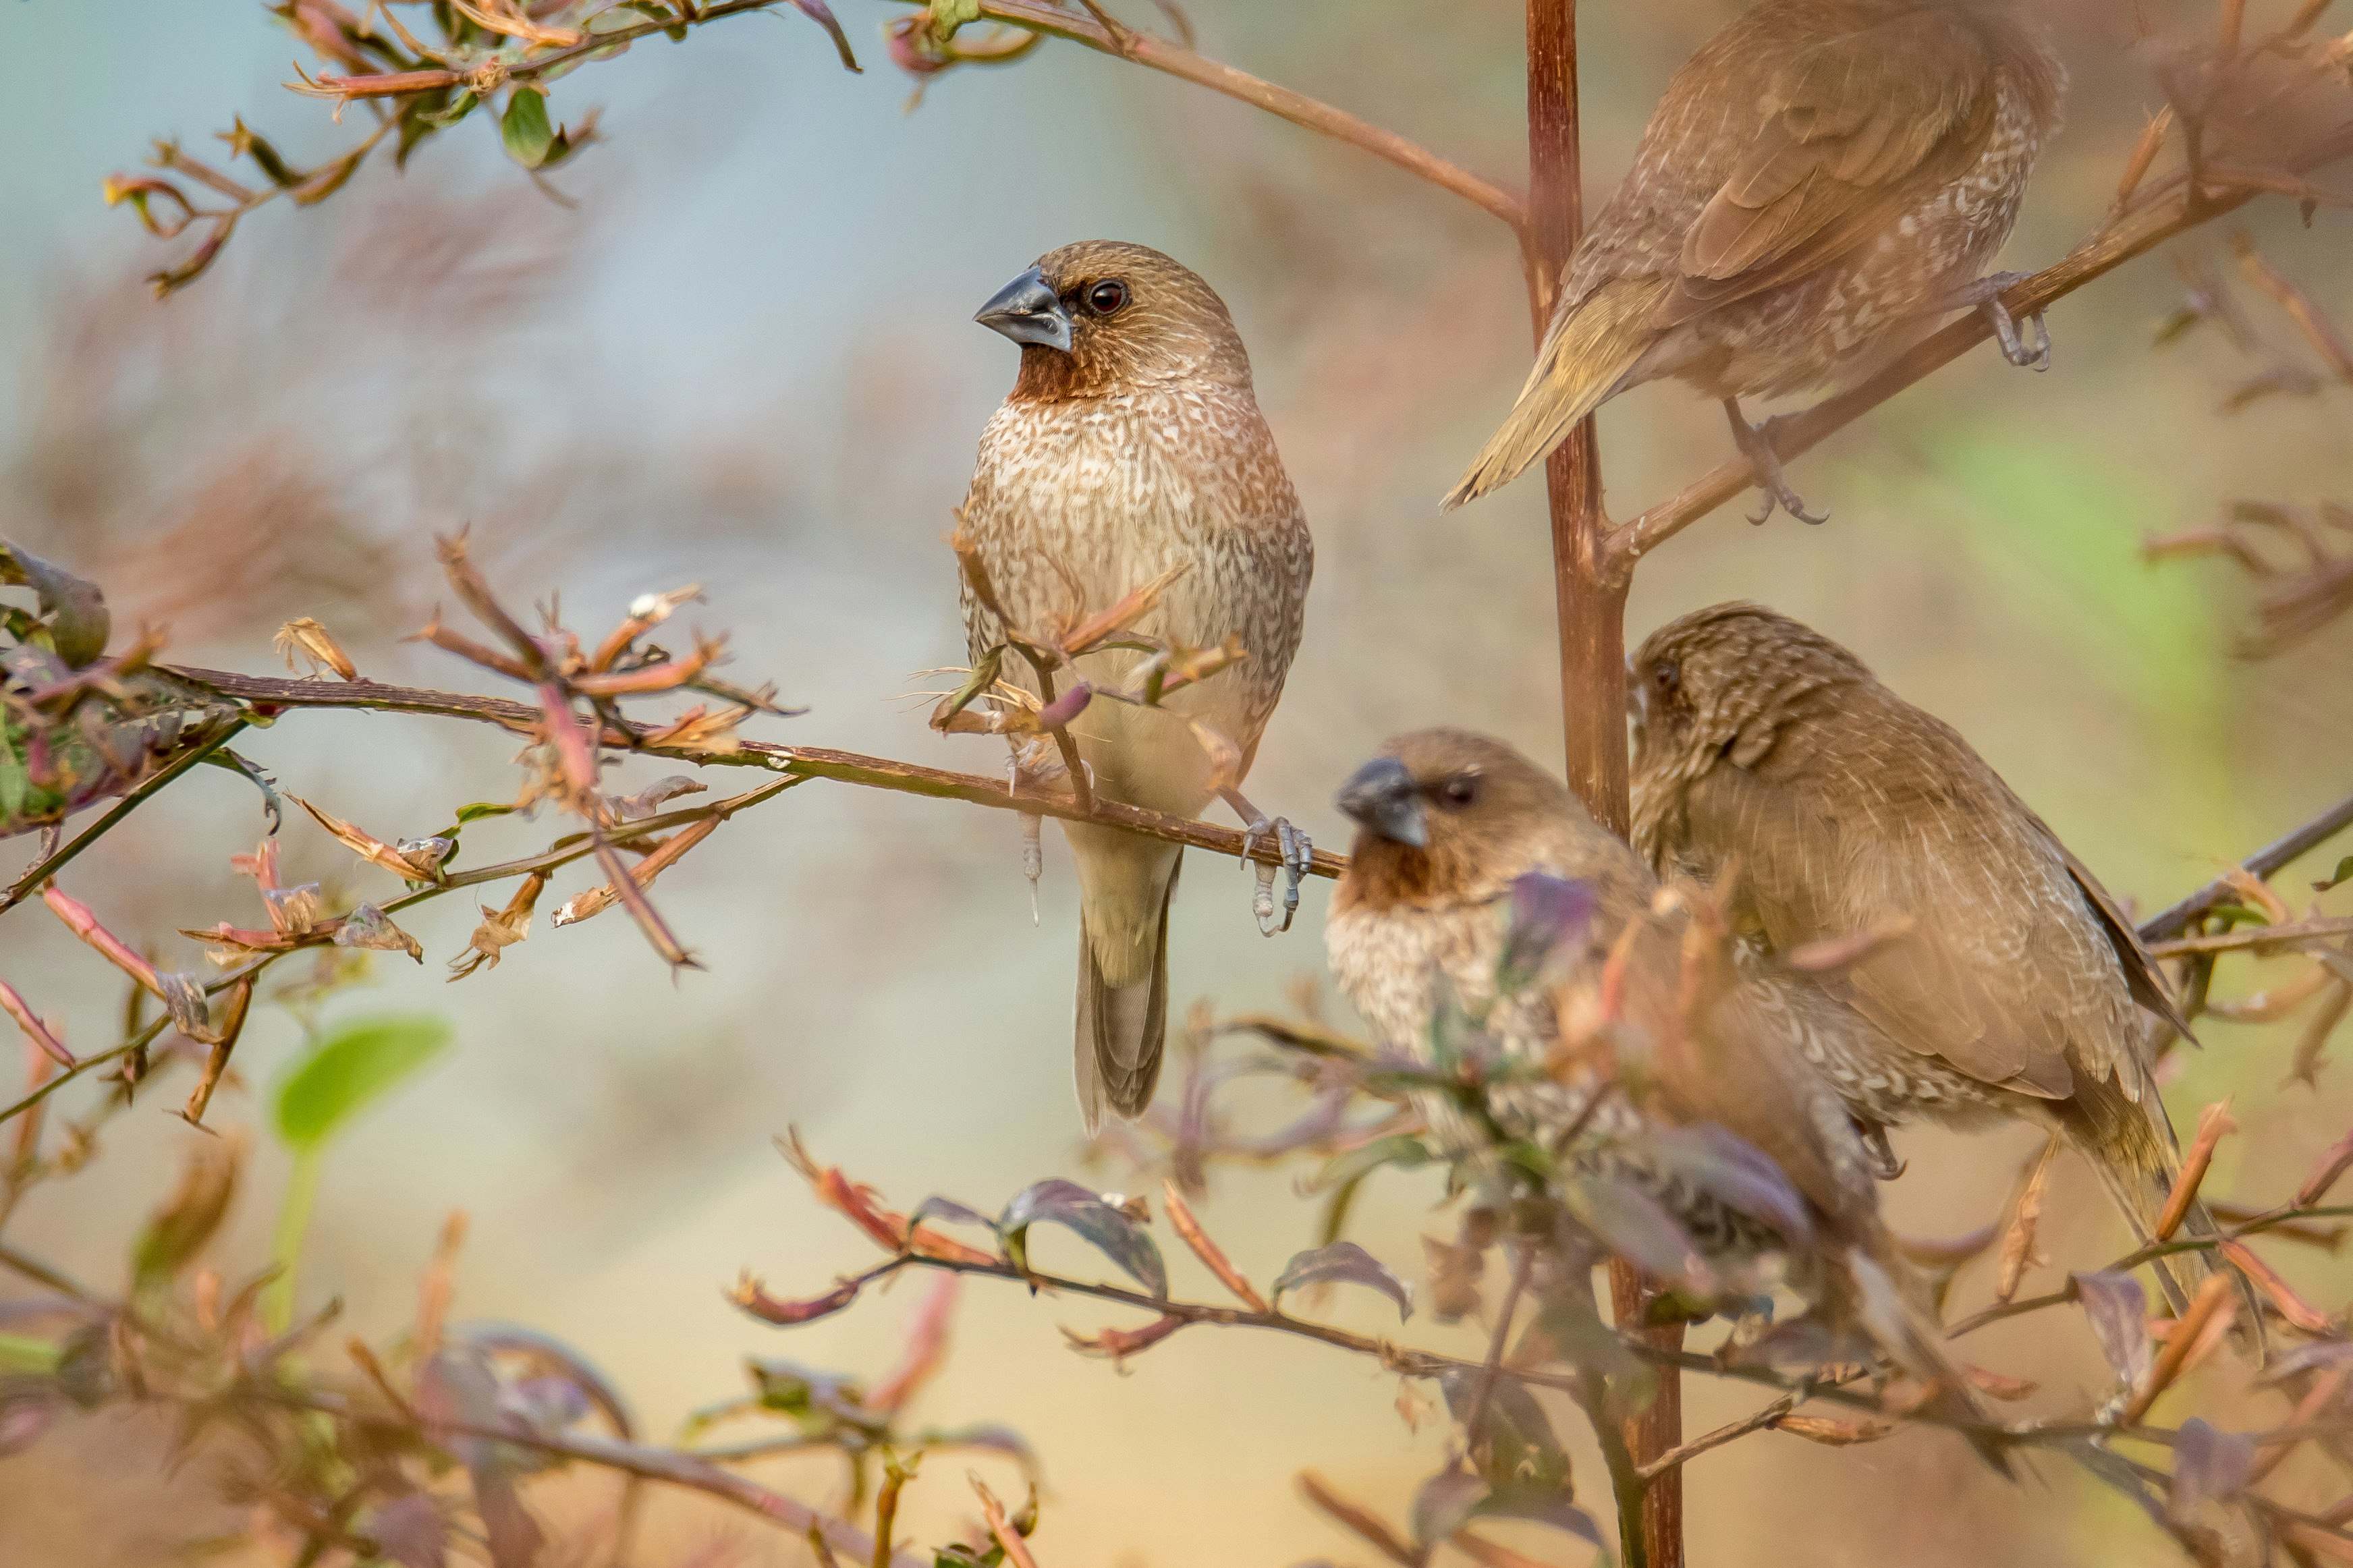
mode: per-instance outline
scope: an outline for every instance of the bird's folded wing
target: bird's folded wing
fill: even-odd
[[[1762,131],[1690,230],[1681,255],[1677,285],[1660,307],[1659,328],[1671,328],[1725,303],[1776,288],[1855,252],[1896,222],[1919,200],[1973,167],[1992,136],[1995,116],[1992,66],[1986,46],[1966,22],[1928,8],[1821,41],[1782,67],[1765,89],[1767,114]]]
[[[1974,832],[1955,804],[1861,799],[1835,771],[1768,777],[1721,764],[1692,791],[1694,837],[1737,847],[1738,904],[1752,913],[1776,952],[1901,928],[1906,931],[1823,983],[1900,1045],[1981,1081],[2041,1098],[2071,1094],[2077,1068],[2109,1074],[2122,997],[2108,954],[2060,859],[1995,832]]]

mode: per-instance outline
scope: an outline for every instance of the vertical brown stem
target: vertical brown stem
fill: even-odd
[[[1622,836],[1630,826],[1623,618],[1626,582],[1607,568],[1603,546],[1606,529],[1594,423],[1589,417],[1547,460],[1546,473],[1555,567],[1567,780],[1594,817]],[[1524,236],[1524,256],[1535,331],[1540,341],[1581,226],[1581,160],[1579,148],[1575,0],[1527,0],[1527,111],[1530,145],[1530,223]],[[1683,1566],[1681,1471],[1662,1473],[1643,1492],[1640,1534],[1648,1568]],[[1680,1377],[1666,1367],[1651,1407],[1626,1422],[1625,1440],[1637,1465],[1646,1464],[1681,1444]],[[1621,1324],[1640,1322],[1651,1296],[1630,1267],[1611,1264],[1612,1310]],[[1649,1331],[1655,1343],[1680,1349],[1684,1331],[1675,1327]]]

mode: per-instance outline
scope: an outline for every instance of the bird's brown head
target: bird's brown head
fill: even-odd
[[[1095,240],[1066,246],[1045,255],[986,303],[974,319],[1022,345],[1022,366],[1012,396],[1016,401],[1048,401],[1114,395],[1160,384],[1209,382],[1249,387],[1250,365],[1223,300],[1197,274],[1155,249],[1124,242]]]
[[[1460,730],[1430,729],[1397,737],[1351,777],[1336,797],[1339,808],[1359,825],[1348,870],[1335,897],[1335,907],[1434,906],[1482,900],[1499,893],[1562,837],[1563,821],[1589,820],[1563,784],[1504,742]]]
[[[1755,604],[1736,601],[1697,611],[1665,626],[1647,638],[1630,661],[1637,790],[1668,776],[1687,776],[1721,754],[1747,768],[1770,750],[1782,726],[1803,719],[1815,703],[1837,702],[1848,689],[1872,681],[1870,671],[1852,653],[1800,623]]]

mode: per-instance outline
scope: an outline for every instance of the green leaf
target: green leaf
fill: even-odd
[[[380,1016],[345,1024],[322,1042],[280,1084],[275,1099],[275,1120],[280,1137],[297,1151],[315,1150],[332,1137],[350,1117],[428,1061],[449,1042],[450,1031],[445,1021],[430,1016]]]
[[[2353,880],[2353,857],[2347,857],[2339,861],[2333,874],[2327,879],[2314,883],[2315,890],[2325,892]]]
[[[0,1373],[10,1373],[45,1375],[56,1373],[63,1359],[62,1346],[52,1342],[22,1336],[0,1334]]]
[[[931,0],[930,12],[931,27],[934,37],[943,44],[949,41],[961,26],[979,19],[981,13],[980,0]]]
[[[56,654],[71,668],[82,668],[102,657],[111,633],[111,619],[100,587],[0,539],[0,584],[26,585],[36,590]]]
[[[544,162],[554,143],[554,131],[548,116],[543,94],[523,88],[513,89],[501,123],[501,141],[512,158],[527,168],[538,169]]]
[[[1308,1182],[1307,1190],[1313,1193],[1349,1184],[1380,1167],[1392,1164],[1407,1170],[1427,1164],[1433,1157],[1421,1138],[1409,1134],[1392,1134],[1375,1140],[1360,1147],[1334,1156]]]

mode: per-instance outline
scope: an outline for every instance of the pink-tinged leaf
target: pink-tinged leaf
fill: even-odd
[[[1487,1496],[1488,1485],[1480,1476],[1460,1469],[1449,1469],[1430,1479],[1418,1490],[1409,1515],[1414,1538],[1427,1549],[1445,1542],[1471,1520]]]
[[[745,1272],[727,1297],[732,1304],[762,1321],[779,1326],[792,1326],[821,1320],[847,1308],[857,1299],[860,1288],[855,1281],[844,1281],[824,1296],[797,1300],[781,1300],[768,1295],[759,1280]]]
[[[916,1311],[908,1331],[905,1352],[900,1364],[871,1391],[866,1403],[870,1410],[894,1415],[936,1373],[944,1358],[961,1282],[955,1274],[938,1275]]]
[[[2337,1340],[2307,1344],[2274,1357],[2265,1367],[2257,1381],[2260,1385],[2270,1386],[2284,1384],[2303,1373],[2322,1370],[2353,1367],[2353,1342]]]
[[[1764,1223],[1799,1248],[1811,1246],[1814,1227],[1805,1201],[1768,1155],[1713,1122],[1686,1127],[1660,1129],[1647,1133],[1638,1142],[1646,1158],[1664,1174],[1676,1176],[1738,1213]]]
[[[435,866],[406,858],[393,846],[328,813],[298,795],[290,796],[329,833],[362,858],[410,881],[431,882],[439,880]]]
[[[862,73],[842,26],[824,0],[790,0],[796,8],[822,26],[833,42],[844,68],[854,73]]]
[[[1058,695],[1055,700],[1039,709],[1036,716],[1036,722],[1040,729],[1050,731],[1067,726],[1084,711],[1093,696],[1093,688],[1084,681],[1073,681],[1068,689]]]
[[[380,1504],[364,1521],[364,1533],[375,1542],[382,1555],[404,1568],[447,1568],[449,1530],[434,1500],[423,1492],[410,1492]]]
[[[1607,1249],[1655,1279],[1678,1282],[1695,1300],[1713,1300],[1719,1285],[1680,1224],[1653,1197],[1629,1184],[1588,1175],[1573,1175],[1562,1184],[1560,1196],[1569,1211]]]
[[[1891,1423],[1866,1418],[1849,1420],[1788,1414],[1774,1417],[1770,1428],[1826,1447],[1848,1447],[1873,1443],[1891,1436],[1896,1427]]]
[[[30,1043],[59,1066],[70,1070],[79,1065],[77,1058],[34,1012],[19,993],[5,982],[0,982],[0,1006],[16,1023]]]
[[[568,693],[559,684],[543,683],[537,689],[545,721],[543,729],[554,751],[562,779],[567,791],[567,804],[586,813],[597,803],[598,767],[591,732],[572,710]]]
[[[1186,1325],[1187,1319],[1172,1315],[1165,1315],[1136,1330],[1105,1329],[1092,1336],[1080,1335],[1065,1326],[1060,1331],[1071,1346],[1083,1354],[1102,1356],[1119,1363],[1160,1342]]]
[[[153,967],[100,923],[94,912],[52,883],[43,890],[44,902],[71,931],[159,998],[163,994]]]
[[[2252,1477],[2255,1444],[2250,1436],[2220,1432],[2201,1418],[2193,1417],[2182,1425],[2173,1444],[2174,1468],[2168,1484],[2168,1514],[2176,1525],[2189,1525],[2206,1504],[2230,1502],[2245,1491]]]
[[[1412,1316],[1410,1290],[1391,1270],[1354,1242],[1341,1241],[1294,1255],[1273,1283],[1270,1294],[1277,1309],[1287,1292],[1320,1284],[1352,1283],[1373,1289],[1388,1297],[1398,1306],[1402,1322]]]
[[[1536,871],[1521,876],[1511,886],[1511,919],[1496,978],[1498,992],[1508,996],[1524,989],[1543,975],[1555,954],[1584,944],[1599,900],[1590,883]]]
[[[2215,1149],[2222,1136],[2239,1130],[2230,1112],[2229,1098],[2209,1105],[2201,1110],[2195,1136],[2154,1233],[2157,1242],[2168,1240],[2185,1218],[2210,1166]]]
[[[301,937],[275,931],[263,931],[233,927],[223,921],[211,928],[180,928],[180,934],[218,947],[250,952],[289,952],[301,943]],[[235,953],[215,953],[216,963],[232,961]]]
[[[39,1383],[21,1387],[0,1387],[0,1458],[26,1449],[40,1439],[60,1416],[68,1413],[68,1400]]]
[[[2304,1300],[2267,1262],[2243,1243],[2227,1239],[2220,1244],[2220,1251],[2268,1297],[2291,1326],[2306,1333],[2329,1334],[2337,1331],[2336,1322]]]
[[[2295,1207],[2305,1208],[2316,1206],[2348,1169],[2353,1169],[2353,1131],[2349,1131],[2323,1153],[2296,1195]]]
[[[2031,1381],[2005,1375],[1974,1364],[1964,1363],[1959,1369],[1964,1379],[1973,1387],[1996,1400],[2007,1403],[2016,1403],[2031,1397],[2039,1390],[2040,1384]]]
[[[252,855],[233,855],[229,859],[234,874],[253,878],[259,889],[265,894],[280,887],[279,855],[279,840],[273,836],[264,837]]]
[[[2153,1351],[2147,1322],[2147,1304],[2145,1289],[2131,1274],[2118,1272],[2092,1272],[2073,1275],[2078,1297],[2103,1351],[2120,1384],[2128,1389],[2139,1387],[2150,1370]]]

